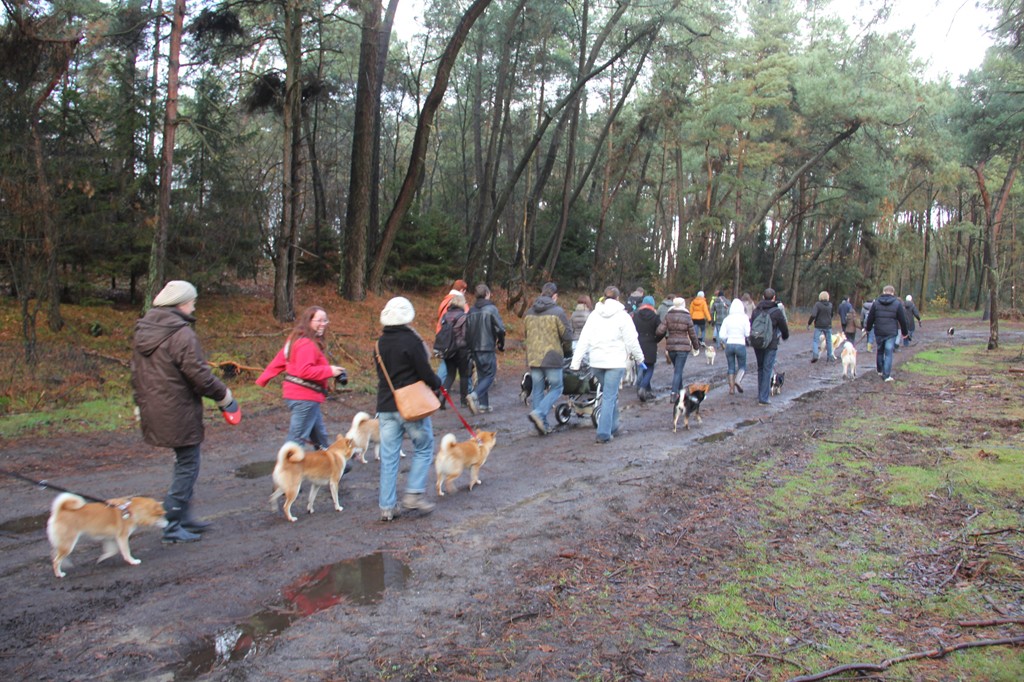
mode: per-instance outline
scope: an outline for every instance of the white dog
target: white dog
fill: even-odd
[[[708,365],[713,365],[716,357],[716,350],[714,344],[710,345],[706,345],[704,348],[704,351],[706,359]]]
[[[842,346],[841,355],[843,371],[843,378],[856,378],[857,372],[857,351],[855,345],[849,341],[845,341]]]

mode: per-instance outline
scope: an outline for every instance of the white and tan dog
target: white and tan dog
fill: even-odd
[[[307,508],[308,513],[312,514],[315,498],[320,487],[329,485],[335,510],[342,511],[343,507],[339,504],[338,495],[339,484],[346,464],[353,454],[353,443],[347,437],[339,436],[337,440],[325,450],[306,452],[302,446],[294,442],[285,443],[278,452],[277,461],[272,476],[275,488],[270,498],[271,510],[277,512],[276,500],[283,495],[285,499],[283,510],[285,517],[293,523],[298,519],[291,514],[291,507],[298,496],[303,479],[311,483]]]
[[[847,341],[845,334],[840,331],[839,333],[832,333],[832,347],[831,354],[832,358],[837,357],[840,347]],[[820,340],[819,339],[818,348],[819,355],[824,355],[827,343],[826,338],[823,334]]]
[[[450,492],[454,492],[454,482],[468,465],[470,469],[469,491],[476,485],[482,483],[479,477],[479,471],[487,459],[496,442],[496,432],[477,432],[477,438],[458,443],[454,434],[446,434],[442,439],[439,450],[435,458],[436,484],[437,494],[443,497],[445,488]]]
[[[379,420],[371,417],[368,413],[360,411],[353,418],[351,427],[346,436],[353,444],[354,451],[359,454],[361,463],[367,463],[366,454],[371,444],[375,446],[375,459],[380,461],[380,427]]]
[[[716,357],[716,349],[713,343],[710,345],[705,345],[704,350],[706,361],[708,365],[713,365]]]
[[[843,373],[843,379],[848,377],[852,379],[856,378],[857,374],[857,351],[855,345],[849,341],[845,341],[842,346],[841,354]]]
[[[98,502],[87,503],[83,498],[72,493],[62,493],[54,499],[47,525],[47,535],[52,548],[52,565],[55,576],[62,579],[66,575],[61,568],[62,562],[73,550],[81,536],[85,535],[102,540],[104,549],[97,563],[115,555],[119,552],[126,562],[136,566],[142,562],[132,556],[128,538],[137,527],[146,526],[166,527],[168,523],[162,503],[149,497],[120,498],[108,500],[106,504]]]

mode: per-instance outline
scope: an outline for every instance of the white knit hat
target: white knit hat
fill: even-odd
[[[380,315],[380,321],[383,326],[397,326],[410,324],[414,320],[415,314],[414,308],[411,302],[407,299],[403,297],[393,297],[385,306]]]
[[[680,309],[685,308],[685,302],[684,298],[680,297],[675,297],[672,302],[673,308]]]
[[[697,297],[704,297],[705,295],[704,291],[702,290],[697,292]]]
[[[913,300],[911,295],[908,294],[906,297],[906,301],[910,302]]]
[[[153,307],[172,307],[180,305],[196,299],[197,297],[197,290],[192,284],[186,281],[176,280],[168,282],[153,300]]]

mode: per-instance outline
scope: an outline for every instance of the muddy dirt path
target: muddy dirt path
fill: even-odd
[[[834,393],[884,390],[899,383],[884,385],[874,372],[874,355],[861,348],[858,380],[843,381],[840,362],[810,364],[810,333],[801,328],[780,349],[778,369],[787,373],[784,394],[770,407],[757,406],[755,373],[748,372],[744,395],[728,396],[724,353],[710,367],[702,356],[688,360],[685,380],[709,379],[714,386],[703,408],[704,424],[673,434],[667,395],[672,371],[660,361],[654,374],[659,400],[642,405],[632,389],[622,391],[623,426],[628,432],[609,445],[596,445],[590,419],[573,417],[565,427],[543,439],[536,434],[518,397],[522,368],[504,363],[491,397],[495,413],[468,418],[475,428],[498,431],[498,444],[480,475],[484,483],[470,494],[465,473],[455,494],[439,499],[434,514],[382,523],[377,519],[377,463],[359,464],[341,482],[343,512],[334,512],[324,491],[312,516],[305,514],[305,487],[298,522],[291,524],[269,510],[270,471],[288,420],[284,406],[246,414],[242,427],[231,429],[211,411],[194,507],[216,526],[197,544],[164,547],[156,530],[140,530],[131,545],[142,565],[130,567],[117,557],[96,565],[99,545],[84,540],[72,555],[66,578],[57,580],[50,569],[44,525],[53,493],[1,476],[0,490],[6,503],[0,511],[0,571],[5,589],[0,621],[0,669],[15,679],[51,680],[326,679],[377,679],[391,660],[408,662],[440,646],[476,647],[501,628],[490,605],[511,595],[517,571],[532,561],[569,548],[625,509],[644,504],[648,482],[697,478],[713,483],[722,464],[747,448],[752,427],[764,422],[799,439],[809,426],[801,406]],[[7,443],[0,454],[0,466],[95,496],[149,495],[161,498],[171,475],[171,454],[143,444],[137,432]],[[945,337],[946,324],[930,321],[912,348],[897,353],[897,366],[919,350],[938,344],[981,342],[987,338],[987,323],[958,321],[955,339]],[[329,429],[344,431],[356,410],[372,411],[373,397],[347,394],[324,406]],[[437,441],[446,432],[466,434],[450,409],[433,417]]]

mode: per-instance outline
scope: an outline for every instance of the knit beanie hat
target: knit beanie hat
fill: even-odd
[[[697,292],[697,297],[704,297],[705,295],[704,291],[702,290]]]
[[[380,321],[383,326],[397,326],[410,324],[414,320],[415,312],[412,303],[407,299],[403,297],[393,297],[385,306],[380,315]]]
[[[174,280],[168,282],[153,300],[153,307],[172,307],[180,305],[196,299],[197,297],[197,291],[193,285],[186,281]]]
[[[673,308],[677,309],[681,309],[685,308],[685,299],[681,297],[677,297],[673,299]]]
[[[647,294],[642,300],[642,305],[649,305],[652,307],[654,307],[656,303],[654,297]]]

